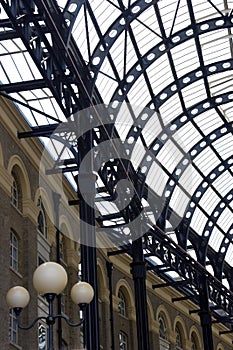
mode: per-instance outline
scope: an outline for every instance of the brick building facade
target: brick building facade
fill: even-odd
[[[46,324],[39,323],[29,331],[17,330],[15,326],[14,315],[10,313],[5,301],[5,296],[9,288],[15,285],[22,285],[29,290],[31,297],[29,306],[23,310],[21,317],[22,324],[28,324],[38,316],[47,312],[47,305],[43,297],[37,295],[32,286],[32,278],[35,268],[43,261],[56,260],[56,214],[59,210],[59,227],[61,232],[60,249],[61,262],[67,271],[69,280],[68,285],[62,296],[62,312],[74,322],[79,320],[79,308],[74,307],[69,297],[70,288],[79,278],[80,255],[78,238],[79,234],[78,208],[74,206],[67,209],[66,199],[76,199],[76,194],[66,178],[54,180],[43,174],[41,162],[42,155],[46,157],[48,164],[51,160],[45,151],[42,143],[36,139],[29,139],[19,140],[17,133],[28,129],[28,125],[20,114],[19,110],[10,102],[5,99],[0,99],[0,225],[1,232],[0,243],[1,278],[0,289],[1,300],[0,307],[1,312],[0,325],[1,329],[0,348],[4,350],[22,349],[27,350],[35,349],[46,350]],[[114,342],[115,349],[135,350],[137,346],[135,305],[134,304],[134,289],[130,266],[131,261],[129,256],[125,254],[108,257],[108,249],[98,249],[98,286],[100,335],[101,349],[109,350]],[[175,302],[171,299],[181,295],[172,287],[153,289],[152,285],[160,283],[159,278],[152,273],[148,271],[147,278],[148,313],[151,349],[167,349],[202,350],[202,333],[198,314],[189,312],[197,308],[190,300]],[[64,349],[77,350],[82,348],[82,329],[69,327],[62,322],[62,340]],[[219,335],[220,331],[227,330],[222,324],[213,324],[214,345],[216,350],[232,350],[233,334]],[[54,327],[55,350],[57,348],[57,323]],[[54,195],[61,192],[62,183],[62,193],[60,201],[54,200]],[[107,268],[110,262],[112,269],[109,275]],[[110,285],[112,289],[110,294]]]

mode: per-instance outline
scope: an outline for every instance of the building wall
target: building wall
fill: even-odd
[[[0,290],[1,301],[0,306],[1,315],[0,320],[1,333],[0,348],[4,350],[13,349],[38,349],[38,330],[36,326],[29,331],[19,331],[18,344],[9,342],[9,311],[5,301],[5,296],[9,288],[15,285],[22,285],[29,290],[31,296],[30,305],[22,311],[21,320],[23,324],[30,324],[46,306],[42,297],[38,297],[32,285],[32,279],[33,273],[38,264],[38,250],[39,245],[45,254],[48,249],[48,260],[56,261],[56,211],[59,210],[59,226],[64,238],[62,249],[62,263],[68,272],[69,282],[63,296],[64,312],[72,322],[77,322],[79,318],[79,309],[70,302],[69,294],[72,284],[78,280],[80,258],[78,241],[79,231],[78,208],[74,206],[67,209],[66,199],[75,199],[76,195],[67,180],[63,179],[61,188],[61,181],[54,175],[51,179],[41,173],[41,157],[46,155],[43,145],[36,139],[18,139],[17,132],[28,130],[28,126],[16,108],[8,101],[1,98],[0,103],[0,246],[1,277]],[[129,350],[137,350],[136,321],[136,312],[134,302],[134,286],[130,269],[131,258],[125,254],[109,257],[107,249],[98,249],[98,282],[99,316],[101,349],[107,350],[111,348],[112,339],[110,323],[111,318],[109,281],[106,265],[107,261],[112,263],[112,295],[113,311],[112,325],[115,349],[119,349],[119,332],[127,336]],[[159,349],[159,315],[163,315],[167,329],[167,342],[170,350],[176,349],[176,339],[175,326],[178,325],[181,332],[183,343],[183,349],[192,350],[191,334],[194,334],[197,342],[197,349],[202,350],[201,327],[197,313],[189,314],[190,310],[197,308],[190,300],[172,303],[172,298],[181,296],[174,288],[153,289],[152,285],[161,283],[158,277],[148,271],[147,276],[148,313],[151,349]],[[68,345],[68,349],[80,349],[80,328],[68,327],[63,321],[62,328],[62,338]],[[216,350],[228,350],[232,349],[233,334],[219,336],[219,331],[225,330],[224,325],[213,325],[214,345]],[[12,230],[18,238],[18,272],[10,267],[10,234]],[[11,202],[11,194],[13,182],[12,170],[20,182],[22,207],[17,209]],[[38,217],[40,209],[39,202],[42,201],[46,216],[47,228],[47,238],[41,236],[38,230]],[[119,310],[119,290],[123,293],[126,304],[126,315],[120,315]],[[53,192],[61,194],[60,204],[54,200]],[[57,323],[54,329],[55,350],[57,347]],[[45,157],[49,165],[51,161],[49,157]]]

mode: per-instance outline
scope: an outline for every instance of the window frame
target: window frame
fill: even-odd
[[[195,338],[196,338],[194,334],[192,332],[191,337],[191,341],[192,345],[191,349],[194,350],[198,350],[198,347],[197,342]]]
[[[39,322],[38,325],[38,350],[48,350],[48,327],[45,323],[41,322]],[[42,326],[45,331],[44,336],[45,334],[45,346],[44,348],[40,348],[39,346],[40,334],[40,328],[42,328]]]
[[[121,331],[120,331],[118,336],[119,340],[119,349],[122,350],[128,350],[129,346],[128,348],[128,336],[125,332]]]
[[[40,234],[47,240],[48,236],[48,229],[46,216],[45,211],[41,198],[38,199],[37,207],[39,208],[39,212],[37,218],[37,229]]]
[[[179,326],[177,324],[175,328],[176,340],[175,349],[178,350],[183,350],[183,344],[182,333]]]
[[[11,202],[14,207],[18,209],[19,209],[19,190],[17,182],[14,176],[13,179],[13,180],[11,188]]]
[[[122,316],[127,317],[127,304],[125,296],[121,289],[119,289],[118,294],[118,310],[120,315]]]
[[[14,344],[18,345],[18,330],[16,316],[14,311],[12,310],[14,309],[10,309],[9,314],[9,338],[10,342],[14,343]]]
[[[18,272],[19,270],[19,240],[17,236],[13,230],[11,230],[10,233],[10,266],[14,271]]]

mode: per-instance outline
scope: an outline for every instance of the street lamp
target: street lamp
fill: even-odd
[[[7,292],[6,299],[8,306],[14,310],[16,316],[16,320],[18,328],[26,330],[32,328],[38,320],[45,320],[49,328],[48,342],[49,344],[48,350],[54,350],[53,345],[53,326],[57,318],[58,319],[64,319],[69,326],[76,327],[80,326],[84,322],[84,318],[78,323],[71,323],[67,317],[63,315],[53,315],[53,302],[56,295],[59,295],[66,286],[67,282],[67,274],[64,268],[59,264],[55,262],[46,262],[38,266],[33,275],[33,285],[37,292],[45,297],[49,306],[49,313],[47,317],[43,316],[37,317],[29,326],[24,326],[19,323],[19,316],[22,309],[28,305],[30,298],[29,292],[24,287],[18,286],[13,287]],[[78,282],[71,289],[71,300],[80,307],[80,310],[85,311],[86,305],[90,303],[95,295],[92,287],[89,283],[83,282]]]

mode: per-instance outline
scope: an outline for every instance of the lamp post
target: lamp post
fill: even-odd
[[[33,275],[33,285],[37,292],[45,297],[48,303],[49,309],[48,316],[41,316],[36,318],[30,325],[24,326],[19,323],[19,317],[21,310],[28,305],[30,298],[29,292],[24,287],[18,286],[13,287],[7,292],[6,299],[8,306],[14,310],[16,316],[16,320],[18,328],[26,330],[30,329],[40,320],[44,320],[48,326],[49,331],[48,338],[48,350],[54,350],[53,343],[53,326],[57,318],[58,319],[64,319],[69,326],[76,327],[80,326],[83,324],[85,317],[78,323],[71,323],[67,317],[60,314],[54,315],[53,310],[53,302],[56,295],[59,295],[66,286],[67,282],[67,274],[64,268],[59,264],[55,262],[46,262],[38,266]],[[94,296],[94,292],[92,287],[89,283],[83,282],[79,282],[74,284],[71,290],[71,298],[74,303],[78,305],[85,315],[85,307],[91,302]]]

